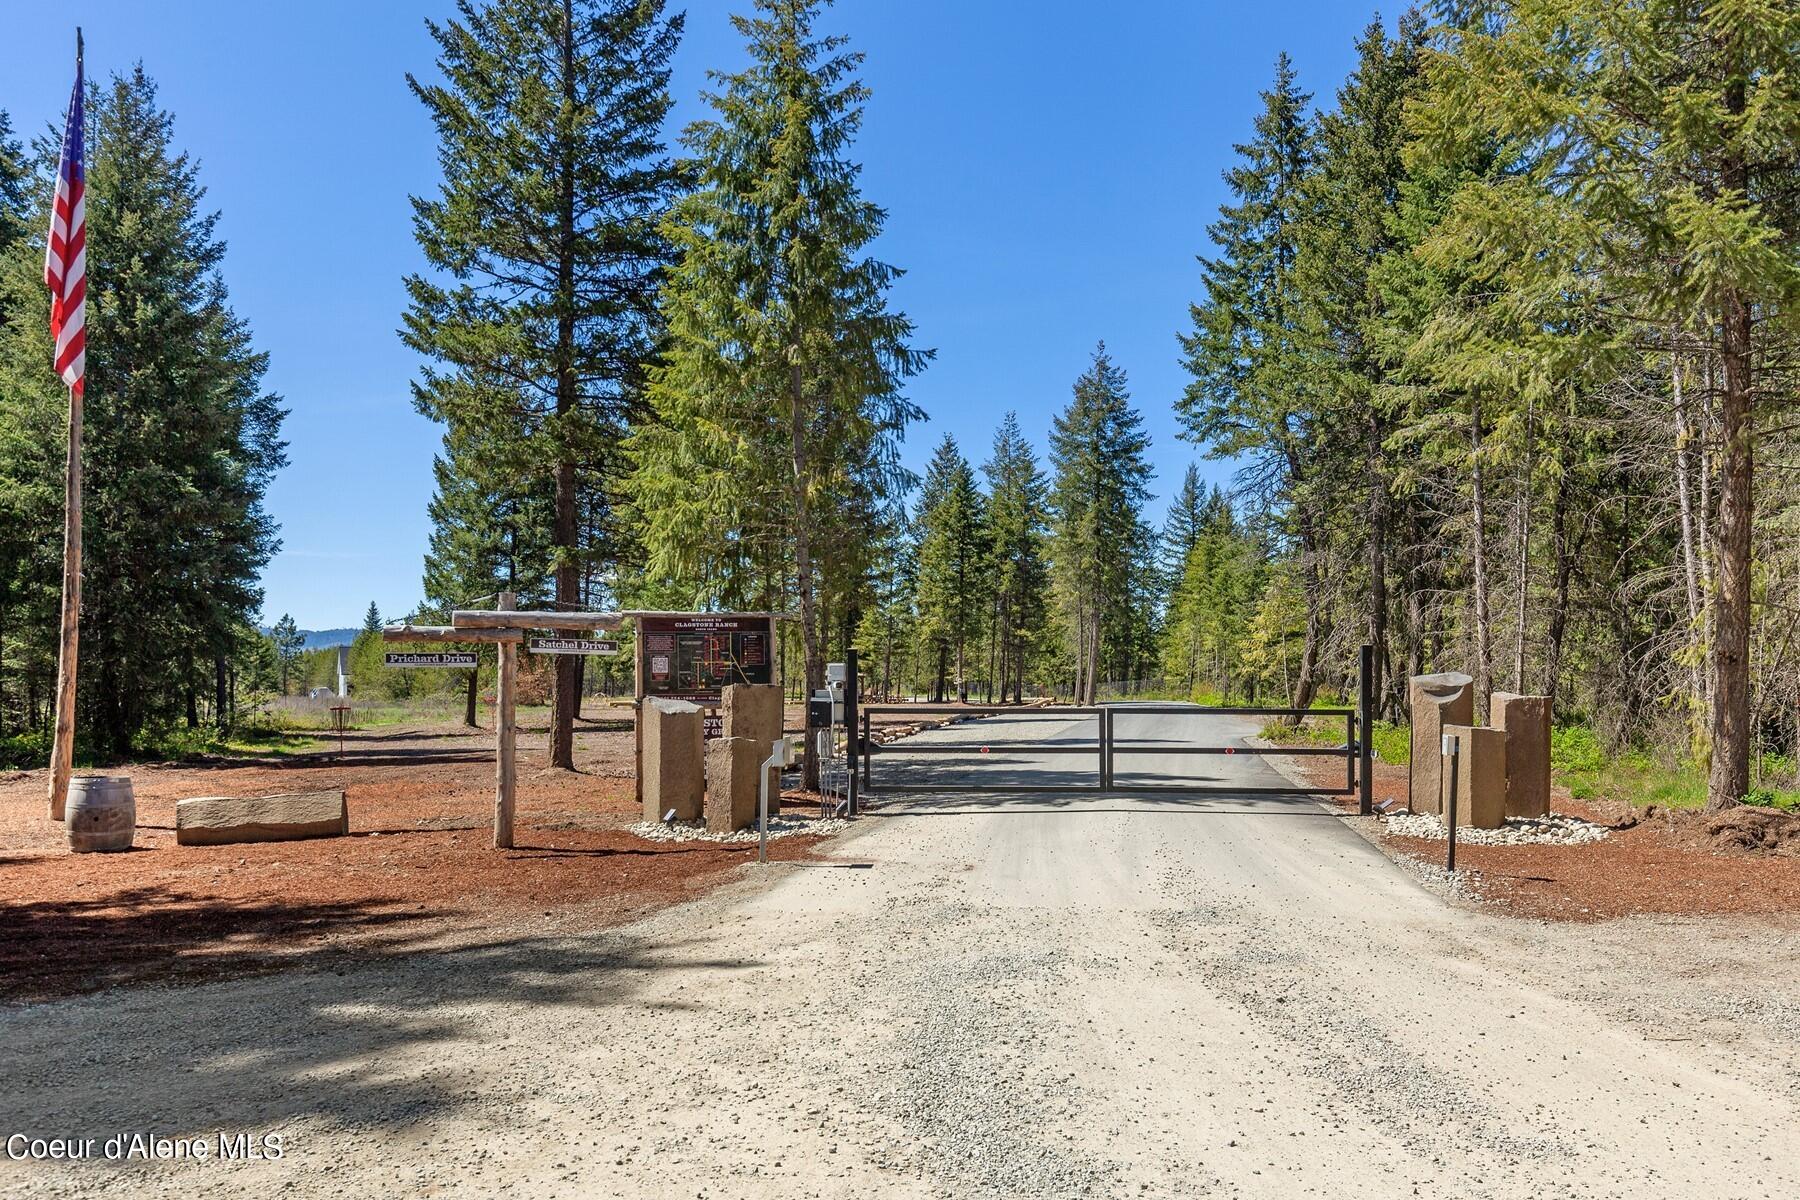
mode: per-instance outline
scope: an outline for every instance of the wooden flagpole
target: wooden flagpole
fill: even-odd
[[[52,820],[63,821],[65,801],[72,770],[78,650],[78,634],[81,593],[82,526],[82,482],[81,443],[83,420],[83,396],[71,386],[69,392],[68,443],[66,470],[65,538],[59,662],[49,800],[49,814]]]

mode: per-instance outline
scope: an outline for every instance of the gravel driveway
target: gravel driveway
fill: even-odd
[[[624,929],[578,937],[534,937],[529,927],[411,957],[177,989],[144,988],[0,1013],[0,1132],[101,1139],[120,1130],[206,1138],[214,1159],[56,1164],[0,1160],[0,1195],[861,1197],[1176,1196],[1773,1197],[1800,1193],[1800,930],[1792,922],[1643,920],[1561,927],[1510,921],[1444,902],[1314,802],[1284,797],[980,796],[949,792],[882,803],[819,864],[777,866]],[[1042,717],[960,725],[921,736],[969,746],[1085,737],[1070,721]],[[1254,786],[1281,779],[1247,755],[1141,762],[1134,771],[1195,771]],[[1149,737],[1216,740],[1254,731],[1226,717],[1141,717]],[[280,1160],[216,1162],[219,1133],[282,1134]],[[1077,772],[1074,756],[989,751],[988,764],[1009,771]],[[984,761],[945,754],[903,769],[953,779]],[[898,756],[877,763],[877,783],[901,769]]]

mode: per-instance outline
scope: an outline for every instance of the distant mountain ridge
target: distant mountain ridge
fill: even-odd
[[[303,640],[302,650],[313,650],[351,644],[361,629],[357,627],[323,630],[298,630]],[[262,625],[261,630],[264,634],[272,634],[272,627]]]

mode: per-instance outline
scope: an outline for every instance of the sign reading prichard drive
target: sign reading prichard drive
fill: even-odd
[[[685,700],[712,708],[720,704],[722,687],[731,684],[768,684],[773,682],[773,617],[763,614],[662,614],[637,617],[640,690],[644,695]]]
[[[384,656],[384,665],[391,668],[451,668],[472,669],[477,667],[478,660],[476,653],[463,651],[446,651],[442,652],[387,652]]]

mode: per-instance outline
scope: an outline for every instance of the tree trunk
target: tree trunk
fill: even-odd
[[[1306,610],[1301,661],[1291,694],[1291,708],[1302,709],[1309,708],[1315,696],[1319,653],[1322,636],[1322,603],[1317,534],[1310,516],[1302,515],[1300,530],[1303,596]],[[1302,718],[1289,716],[1286,723],[1298,726]]]
[[[806,410],[803,372],[797,357],[790,369],[789,424],[796,589],[800,611],[804,659],[803,696],[808,698],[824,684],[824,665],[814,588],[810,520],[810,462],[805,438]],[[817,756],[810,754],[805,756],[803,786],[811,791],[819,788],[820,774]]]
[[[1568,598],[1574,560],[1567,525],[1570,490],[1570,470],[1566,445],[1559,445],[1557,456],[1559,464],[1558,477],[1551,518],[1555,577],[1547,633],[1547,642],[1542,691],[1549,698],[1551,711],[1554,716],[1559,688],[1562,657],[1567,624]]]
[[[1372,413],[1367,424],[1368,496],[1367,548],[1369,579],[1369,637],[1373,650],[1372,678],[1368,683],[1378,711],[1385,698],[1385,681],[1388,657],[1388,604],[1386,539],[1388,522],[1388,488],[1382,457],[1382,429],[1379,421]]]
[[[1472,394],[1470,398],[1470,424],[1471,534],[1473,569],[1476,648],[1475,677],[1475,721],[1485,725],[1492,686],[1492,639],[1488,571],[1485,540],[1486,499],[1482,466],[1482,441],[1480,398]]]
[[[1515,631],[1513,674],[1513,688],[1518,693],[1525,693],[1529,580],[1530,490],[1533,472],[1532,423],[1532,402],[1528,400],[1524,436],[1525,443],[1517,483],[1515,561]]]
[[[1676,418],[1674,457],[1680,518],[1682,563],[1688,623],[1687,639],[1692,660],[1689,673],[1691,701],[1704,706],[1706,690],[1702,657],[1705,652],[1704,644],[1695,647],[1695,639],[1702,637],[1704,624],[1701,574],[1697,542],[1699,534],[1692,497],[1691,458],[1694,436],[1687,405],[1681,359],[1671,352],[1671,386]]]
[[[479,668],[469,671],[465,692],[465,706],[464,721],[466,727],[473,728],[477,727],[477,709]]]
[[[1712,751],[1706,808],[1711,813],[1735,806],[1750,788],[1750,674],[1751,564],[1753,511],[1752,316],[1746,299],[1733,289],[1724,297],[1721,353],[1723,386],[1720,402],[1720,446],[1718,535],[1714,610],[1716,629],[1713,659]]]
[[[556,410],[559,426],[576,410],[579,384],[575,372],[576,340],[575,304],[576,234],[574,146],[560,145],[557,274]],[[555,597],[559,608],[570,611],[578,606],[580,585],[576,480],[576,466],[571,448],[558,441],[553,522]],[[550,736],[550,766],[573,770],[573,722],[578,705],[575,663],[570,655],[559,655],[556,660]],[[578,105],[572,3],[564,0],[560,38],[562,100],[569,105]]]
[[[226,657],[222,654],[215,657],[215,707],[214,718],[216,726],[222,731],[228,728],[229,708],[227,665]]]

